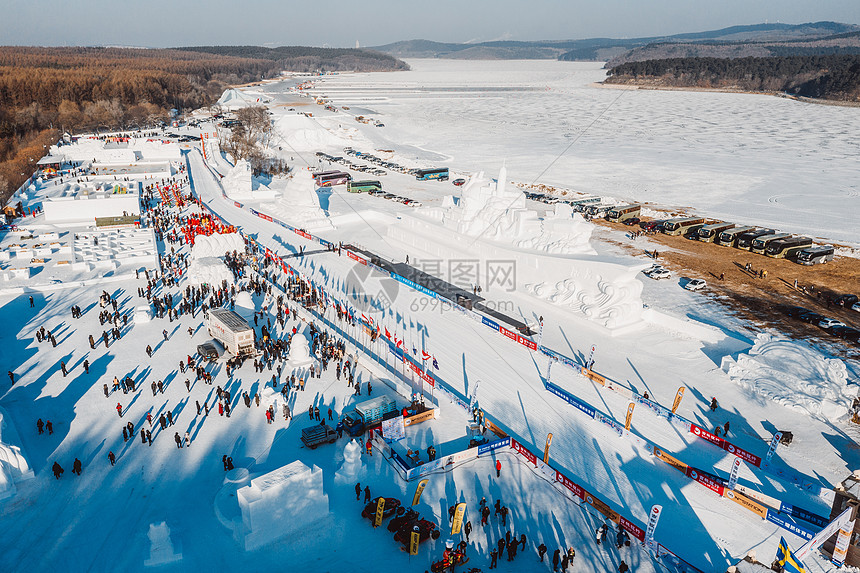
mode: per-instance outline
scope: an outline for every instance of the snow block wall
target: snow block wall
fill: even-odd
[[[255,549],[288,535],[299,534],[310,525],[327,517],[329,510],[328,496],[324,493],[322,471],[318,466],[309,467],[299,460],[253,479],[249,486],[237,490],[237,497],[242,516],[242,526],[237,533],[238,541],[243,544],[246,551]]]
[[[234,276],[220,258],[212,257],[202,257],[204,258],[193,259],[188,268],[187,278],[190,285],[198,285],[207,284],[216,286],[220,285],[226,280],[228,284],[234,284]]]
[[[739,355],[736,361],[729,356],[723,358],[721,367],[735,383],[782,405],[823,421],[836,421],[848,415],[852,401],[856,394],[856,389],[849,389],[846,364],[841,360],[828,358],[810,346],[800,342],[778,339],[762,332],[747,353]]]
[[[245,244],[243,239],[239,233],[228,233],[226,234],[215,234],[208,236],[199,235],[195,238],[195,242],[192,251],[192,257],[196,260],[209,257],[222,257],[228,252],[236,251],[240,253],[244,252],[245,248]]]

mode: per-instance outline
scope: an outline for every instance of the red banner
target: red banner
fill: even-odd
[[[535,466],[537,463],[537,459],[535,455],[528,450],[521,444],[512,438],[511,443],[511,447],[519,453]]]
[[[295,229],[295,233],[307,239],[312,239],[311,235],[299,229]]]
[[[721,438],[698,426],[695,424],[691,424],[691,432],[695,435],[709,442],[722,448],[724,448],[724,440]]]
[[[645,536],[645,532],[639,527],[634,524],[622,516],[619,516],[619,525],[631,533],[634,537],[640,541],[644,541]]]
[[[357,255],[351,251],[347,250],[346,252],[348,257],[364,265],[367,265],[367,261],[363,258]]]
[[[585,495],[585,490],[581,487],[562,474],[556,470],[556,480],[563,485],[578,497],[583,500]]]
[[[500,332],[507,337],[515,341],[517,340],[517,334],[503,327],[500,327]]]
[[[687,476],[721,496],[723,495],[724,490],[724,486],[713,479],[709,476],[689,466],[686,473]]]
[[[537,346],[535,342],[528,339],[522,336],[518,335],[516,340],[521,344],[527,347],[532,350],[536,350]]]
[[[272,222],[272,217],[264,214],[262,213],[258,213],[258,217],[259,217],[267,221]]]
[[[421,374],[421,378],[426,382],[432,387],[435,387],[435,381],[431,373],[427,372],[425,372]]]
[[[759,468],[761,463],[761,458],[758,456],[740,448],[724,440],[724,444],[723,446],[726,451],[747,462]]]

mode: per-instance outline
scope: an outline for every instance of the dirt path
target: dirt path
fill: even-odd
[[[681,275],[706,280],[711,291],[733,311],[761,327],[775,328],[793,337],[813,338],[845,357],[860,358],[860,347],[849,342],[827,334],[818,327],[787,316],[778,311],[777,305],[797,305],[830,317],[836,318],[850,326],[860,329],[860,313],[827,303],[828,295],[860,294],[860,259],[839,257],[823,265],[805,266],[783,259],[774,259],[739,249],[661,234],[647,236],[648,245],[657,245],[657,262]],[[640,228],[594,219],[596,224],[618,231],[631,232]],[[636,241],[614,241],[631,253],[640,254],[644,251]],[[750,263],[753,271],[767,270],[767,278],[761,278],[745,270],[746,263]],[[810,294],[801,291],[805,286]],[[797,279],[798,289],[793,288]]]

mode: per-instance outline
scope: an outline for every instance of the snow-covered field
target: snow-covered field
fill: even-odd
[[[730,422],[733,445],[763,458],[774,431],[791,430],[795,442],[776,451],[768,471],[742,463],[738,484],[749,491],[828,517],[832,487],[860,465],[857,429],[846,418],[859,368],[855,361],[836,362],[816,349],[786,341],[754,344],[757,333],[702,294],[685,291],[673,282],[639,284],[644,260],[626,255],[580,219],[513,200],[491,177],[473,180],[455,204],[450,183],[422,182],[392,171],[382,178],[386,190],[422,201],[419,208],[340,189],[309,191],[307,169],[321,165],[314,152],[342,153],[343,146],[381,153],[410,166],[444,164],[459,173],[496,173],[505,162],[509,179],[560,184],[589,192],[695,207],[713,216],[759,216],[755,204],[771,206],[759,215],[781,228],[802,231],[819,217],[822,236],[857,241],[847,216],[857,193],[850,158],[858,143],[840,130],[857,120],[856,109],[819,107],[756,96],[613,91],[587,87],[603,74],[594,63],[415,61],[410,73],[329,76],[314,88],[351,112],[330,113],[289,91],[294,79],[248,88],[230,101],[271,100],[276,129],[272,150],[296,165],[291,182],[267,182],[274,194],[254,197],[246,177],[219,179],[233,169],[230,159],[215,151],[207,166],[197,145],[185,153],[194,192],[210,210],[276,254],[334,297],[439,361],[433,373],[463,398],[474,394],[486,415],[539,455],[551,431],[550,464],[642,529],[654,504],[664,507],[654,539],[700,570],[721,572],[753,549],[769,564],[782,535],[797,549],[804,539],[712,492],[654,456],[654,446],[692,467],[726,479],[736,458],[639,403],[629,432],[619,432],[546,391],[547,358],[431,298],[249,211],[251,207],[297,226],[312,221],[312,232],[331,242],[356,244],[400,265],[410,253],[412,266],[430,272],[427,262],[504,256],[518,263],[512,288],[486,288],[487,303],[532,327],[544,316],[543,345],[582,364],[592,355],[607,384],[600,385],[558,362],[551,367],[551,383],[623,426],[633,391],[669,408],[680,385],[687,388],[677,414],[709,431]],[[211,366],[213,387],[178,371],[179,362],[209,338],[201,316],[131,321],[145,280],[129,274],[107,285],[59,285],[47,292],[1,296],[0,361],[16,374],[16,385],[0,382],[0,404],[20,438],[0,427],[0,476],[15,487],[0,505],[0,571],[143,571],[147,561],[174,560],[158,570],[209,570],[423,571],[442,556],[450,505],[465,501],[472,526],[468,566],[488,567],[490,550],[507,530],[528,540],[528,550],[511,563],[500,557],[500,571],[543,571],[535,546],[577,550],[570,572],[616,571],[621,558],[636,572],[675,570],[636,541],[628,549],[594,543],[594,529],[608,519],[560,484],[554,474],[537,472],[509,449],[433,473],[417,509],[444,531],[440,540],[425,542],[415,557],[401,552],[388,531],[360,518],[353,485],[337,478],[347,439],[309,451],[299,440],[309,404],[332,410],[336,420],[360,399],[331,369],[289,399],[295,419],[267,424],[263,408],[278,397],[263,387],[274,372],[256,373],[249,362],[228,377],[222,361]],[[247,552],[234,532],[241,517],[235,487],[221,465],[224,454],[254,479],[298,461],[321,469],[322,485],[305,480],[319,514],[293,519],[276,498],[262,524],[278,540]],[[437,447],[441,457],[461,449],[468,416],[436,390],[428,399],[439,404],[440,417],[409,428],[396,449]],[[405,404],[394,388],[422,389],[409,373],[399,380],[385,367],[398,365],[384,348],[337,322],[330,308],[323,326],[337,336],[356,336],[362,345],[358,381]],[[819,199],[804,214],[768,200],[768,189],[788,186],[800,194],[824,164],[837,216]],[[408,504],[415,489],[374,449],[360,481],[376,495],[394,496]],[[105,287],[130,319],[120,340],[90,349],[86,336],[99,333],[97,296]],[[225,276],[218,254],[235,246],[214,238],[197,247],[198,266],[167,290],[177,297],[189,282]],[[526,285],[568,275],[579,305],[534,296]],[[177,428],[153,429],[153,444],[122,440],[121,426],[130,419],[138,430],[169,408]],[[492,516],[488,527],[479,526],[478,501],[483,497],[511,508],[507,528]],[[101,386],[127,374],[139,382],[137,392],[105,397]],[[230,419],[217,415],[214,385],[231,390],[234,410]],[[6,467],[17,446],[36,475],[31,479]],[[276,332],[305,331],[313,316],[305,311]],[[810,572],[833,571],[824,557],[815,553],[805,560]],[[490,240],[474,230],[489,220],[506,222]],[[192,446],[178,450],[169,431],[189,432]],[[55,333],[57,346],[33,339],[40,325]],[[375,116],[385,128],[355,123],[350,114]],[[262,407],[242,403],[243,391],[262,394]],[[164,521],[172,546],[153,547]],[[53,421],[53,435],[36,433],[38,418]],[[55,460],[67,471],[57,482],[50,472]],[[75,456],[84,463],[81,477],[70,474]],[[213,408],[207,416],[196,414],[196,400]],[[153,380],[164,381],[164,393],[149,391]],[[83,308],[83,318],[70,318],[72,304]],[[314,119],[296,115],[290,107],[314,112]],[[273,301],[255,296],[256,311]],[[720,399],[716,413],[707,408],[713,395]],[[221,194],[242,195],[242,207]],[[306,370],[286,363],[284,373]]]
[[[778,228],[832,240],[860,243],[855,217],[860,207],[860,169],[856,161],[860,146],[854,134],[860,130],[860,109],[800,103],[770,96],[696,92],[598,89],[590,85],[606,78],[601,64],[546,61],[498,61],[410,60],[410,72],[346,74],[324,78],[311,93],[327,95],[336,105],[348,105],[351,113],[370,115],[384,121],[386,138],[424,151],[429,163],[441,160],[457,170],[496,172],[503,160],[516,181],[543,183],[640,202],[652,202],[667,207],[690,208],[711,217]]]

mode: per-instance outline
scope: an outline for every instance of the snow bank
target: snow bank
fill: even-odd
[[[354,143],[351,138],[336,135],[323,127],[311,118],[298,114],[296,115],[286,115],[276,121],[275,126],[277,131],[283,135],[284,143],[296,152],[305,151],[318,151],[325,148],[341,148]],[[344,134],[350,133],[343,130]]]
[[[208,236],[201,235],[196,237],[192,252],[193,259],[198,260],[203,258],[218,257],[222,257],[225,253],[235,251],[240,252],[244,252],[245,248],[245,244],[240,234],[236,233],[228,233],[226,234],[215,234]]]
[[[190,285],[200,285],[204,284],[215,285],[220,285],[226,280],[228,284],[234,283],[234,276],[220,258],[212,257],[202,257],[204,258],[194,259],[189,265],[187,277]]]
[[[218,105],[228,110],[233,110],[255,105],[256,104],[255,99],[242,93],[242,92],[234,88],[230,88],[225,91],[216,103]]]
[[[149,306],[139,306],[135,308],[133,316],[133,323],[138,324],[149,323],[152,319],[152,314],[151,310]]]
[[[4,408],[0,408],[0,499],[5,499],[14,496],[17,490],[15,483],[34,477],[34,473],[22,452],[20,438]]]
[[[241,291],[236,294],[234,311],[251,324],[254,319],[254,314],[256,311],[256,307],[250,294],[246,291]]]
[[[735,383],[784,406],[824,421],[836,421],[847,415],[856,391],[848,387],[846,363],[838,359],[829,359],[805,343],[779,339],[767,334],[759,334],[754,344],[746,354],[741,354],[735,361],[730,357],[723,358],[721,367]]]
[[[328,496],[324,493],[322,470],[316,466],[309,467],[299,460],[251,480],[250,485],[237,490],[237,498],[242,516],[242,523],[236,539],[244,544],[245,551],[252,550],[286,536],[300,535],[310,525],[328,516],[329,510]]]

